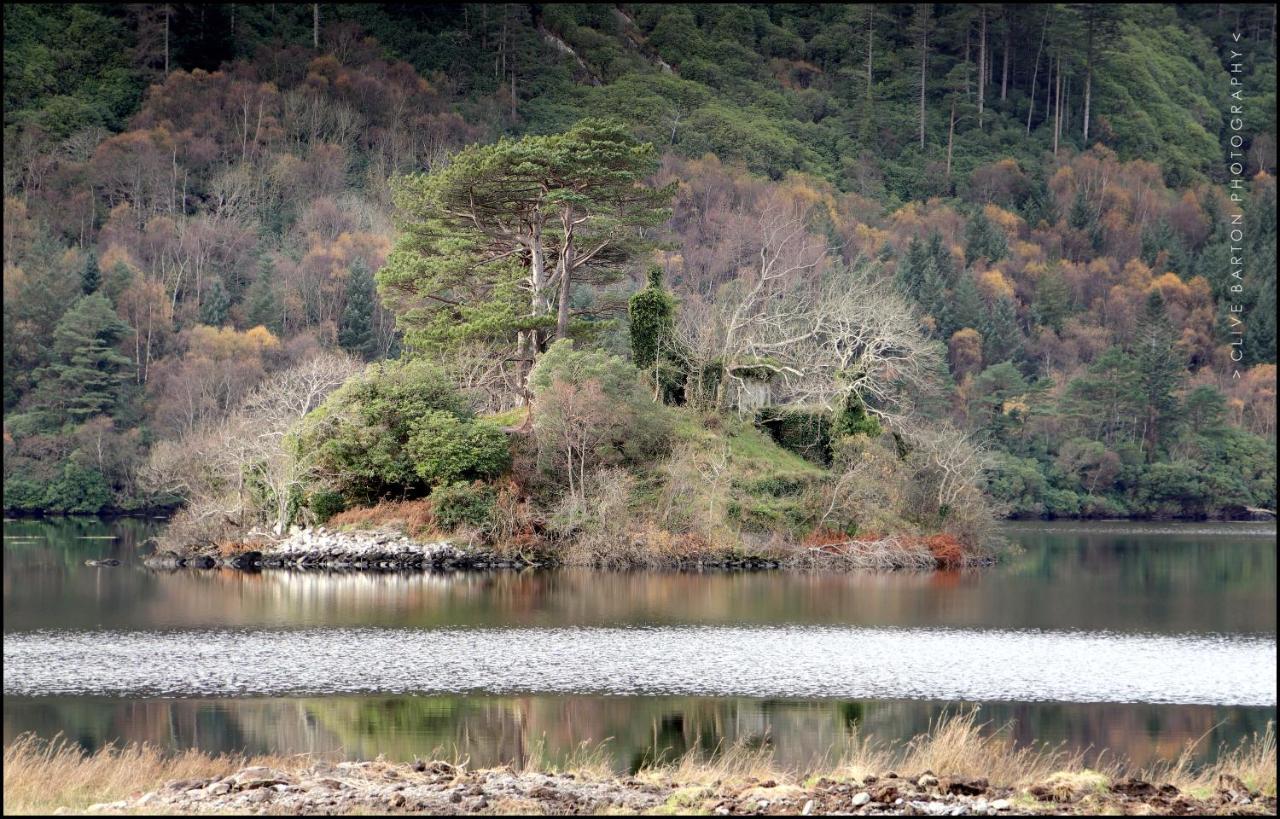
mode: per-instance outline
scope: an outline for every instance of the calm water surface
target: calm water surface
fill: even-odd
[[[573,571],[442,575],[147,570],[138,563],[155,523],[122,521],[4,523],[4,738],[29,730],[48,736],[60,731],[89,747],[123,739],[213,750],[328,751],[407,758],[437,750],[468,754],[477,765],[566,755],[582,742],[603,742],[620,770],[654,757],[741,741],[766,745],[785,763],[805,765],[861,736],[898,741],[921,731],[941,713],[977,701],[984,717],[1019,741],[1114,749],[1143,762],[1175,756],[1187,740],[1199,739],[1202,759],[1275,718],[1275,527],[1257,524],[1016,524],[1006,530],[1023,550],[997,569],[970,572],[819,575],[790,573],[688,574]],[[86,558],[120,558],[118,568],[86,568]]]

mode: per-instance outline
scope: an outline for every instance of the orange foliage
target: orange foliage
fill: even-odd
[[[435,520],[429,499],[419,499],[404,501],[383,501],[374,506],[349,509],[339,513],[330,518],[327,525],[331,527],[346,527],[369,528],[384,526],[401,526],[408,535],[417,537],[436,533]]]

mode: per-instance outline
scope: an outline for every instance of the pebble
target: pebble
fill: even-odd
[[[990,808],[991,808],[997,811],[1005,811],[1011,809],[1011,802],[1006,799],[996,799],[990,803]]]
[[[871,802],[872,798],[870,794],[864,791],[855,795],[852,800],[853,807],[860,807]]]

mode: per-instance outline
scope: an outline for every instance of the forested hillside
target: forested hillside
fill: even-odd
[[[786,517],[796,534],[830,527],[835,501],[885,477],[856,439],[877,439],[904,461],[927,450],[944,486],[956,429],[987,451],[981,470],[993,504],[1024,516],[1221,516],[1275,504],[1275,7],[1258,5],[551,5],[110,4],[5,6],[4,507],[12,512],[125,512],[228,491],[256,496],[271,522],[436,491],[467,522],[477,505],[458,486],[536,471],[576,500],[611,490],[645,498],[718,479],[719,445],[662,405],[709,407],[747,426],[733,445],[750,481],[770,480],[763,432],[797,456],[773,469],[797,486],[833,464],[849,470],[794,509],[725,490],[724,514]],[[558,210],[545,281],[529,285],[538,253],[504,233],[532,200],[512,192],[534,167]],[[1229,165],[1230,43],[1241,52],[1245,128],[1238,174]],[[531,395],[545,407],[537,452],[497,445]],[[352,454],[377,449],[360,430],[399,425],[404,445],[373,467]],[[647,471],[622,482],[617,471],[664,457],[701,472]],[[545,491],[525,484],[484,495],[491,506]],[[286,447],[323,453],[322,464],[277,459]],[[599,440],[546,445],[579,433],[586,418]],[[641,368],[621,380],[611,353]],[[355,380],[362,363],[401,360]],[[1242,249],[1228,214],[1244,212]],[[404,421],[403,402],[419,401],[420,416]],[[341,422],[365,412],[350,440]]]

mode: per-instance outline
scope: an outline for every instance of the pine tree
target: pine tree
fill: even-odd
[[[219,278],[213,278],[212,282],[201,301],[200,320],[203,324],[216,327],[221,327],[226,324],[231,302],[230,298]]]
[[[972,265],[977,259],[984,259],[989,263],[999,262],[1008,252],[1007,240],[1002,230],[992,223],[980,209],[969,221],[966,228],[965,264]]]
[[[351,267],[346,290],[346,304],[341,318],[338,336],[339,345],[344,349],[366,360],[372,359],[376,353],[376,341],[373,330],[373,318],[375,287],[372,275],[363,260],[357,259]]]
[[[264,257],[261,262],[258,277],[248,289],[245,298],[247,323],[251,326],[262,326],[278,335],[282,333],[281,309],[273,282],[274,268],[269,259]]]
[[[42,370],[37,388],[41,403],[50,409],[63,412],[70,420],[79,423],[95,415],[112,413],[117,405],[121,385],[126,379],[131,360],[117,351],[114,346],[131,330],[116,314],[109,301],[101,293],[81,297],[60,319],[54,331],[54,362]]]
[[[938,274],[945,286],[949,288],[954,284],[956,277],[956,268],[950,250],[945,245],[939,232],[935,230],[931,234],[927,246],[926,251],[937,267]]]
[[[1019,357],[1021,350],[1021,335],[1019,329],[1016,308],[1011,298],[999,297],[991,307],[982,331],[983,342],[983,360],[994,364],[1013,360]]]
[[[94,294],[102,284],[102,276],[98,261],[97,255],[91,248],[86,255],[86,261],[81,276],[81,289],[84,295]]]
[[[1062,333],[1064,319],[1069,315],[1071,307],[1071,296],[1066,282],[1057,266],[1053,267],[1042,275],[1036,284],[1034,314],[1038,323],[1051,327],[1055,332]]]
[[[925,247],[913,236],[908,245],[907,252],[898,264],[896,274],[896,281],[899,291],[904,295],[918,303],[920,298],[926,252]]]
[[[1137,366],[1137,383],[1142,403],[1142,434],[1144,454],[1148,463],[1153,462],[1165,445],[1176,422],[1178,403],[1176,393],[1185,375],[1185,358],[1176,347],[1177,335],[1167,317],[1164,301],[1158,290],[1153,290],[1148,297],[1143,314],[1133,335],[1132,350]]]
[[[973,276],[966,273],[960,275],[950,300],[951,304],[951,313],[954,323],[952,332],[964,328],[981,329],[983,325],[984,313],[982,300]]]

